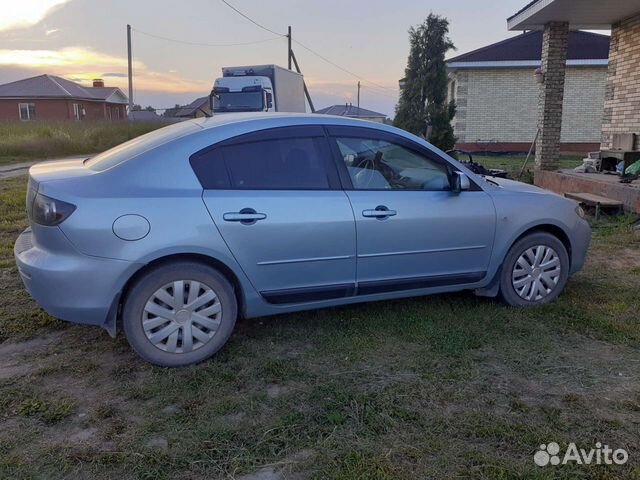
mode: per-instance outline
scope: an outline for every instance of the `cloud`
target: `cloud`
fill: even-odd
[[[105,54],[81,47],[69,47],[58,50],[16,50],[0,49],[0,67],[11,67],[26,68],[34,72],[34,75],[45,73],[60,75],[81,82],[90,82],[93,78],[106,77],[111,79],[110,84],[124,88],[127,84],[127,58]],[[143,63],[139,61],[133,61],[134,85],[136,89],[172,93],[197,92],[209,91],[211,85],[207,82],[197,81],[183,78],[172,73],[157,72],[150,69]]]
[[[43,19],[49,14],[51,10],[67,2],[69,0],[33,0],[23,1],[13,1],[10,6],[6,4],[0,16],[0,31],[28,27],[34,25]]]
[[[118,73],[112,72],[110,73],[102,73],[101,77],[108,77],[123,78],[127,78],[127,74],[123,73]]]

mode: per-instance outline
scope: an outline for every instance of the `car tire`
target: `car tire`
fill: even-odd
[[[551,302],[557,298],[563,290],[568,279],[570,265],[568,253],[563,243],[554,235],[544,232],[534,232],[520,239],[511,247],[504,260],[500,275],[500,294],[503,300],[513,306],[523,307],[541,305]]]
[[[145,272],[135,283],[126,296],[122,309],[123,327],[127,339],[133,350],[150,363],[165,367],[175,367],[199,363],[214,355],[228,340],[235,325],[237,314],[237,300],[232,286],[225,276],[213,268],[197,262],[177,262],[162,265]]]

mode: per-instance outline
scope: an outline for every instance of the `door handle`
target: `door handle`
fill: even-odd
[[[394,216],[398,213],[394,210],[390,210],[385,206],[381,205],[373,209],[367,209],[362,211],[362,215],[365,217],[368,217],[381,219]]]
[[[257,212],[254,210],[249,208],[245,208],[238,212],[229,212],[223,214],[223,220],[228,221],[236,222],[240,222],[244,224],[252,224],[260,220],[263,220],[267,218],[266,214]]]

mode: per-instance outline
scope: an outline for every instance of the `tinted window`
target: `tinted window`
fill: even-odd
[[[400,145],[383,140],[363,138],[340,137],[335,139],[352,181],[354,189],[371,190],[424,190],[437,191],[450,189],[449,174],[446,165],[426,157]]]
[[[206,153],[192,157],[192,164],[204,188],[263,189],[329,189],[329,181],[324,163],[329,156],[325,138],[283,138],[249,142],[220,147]]]

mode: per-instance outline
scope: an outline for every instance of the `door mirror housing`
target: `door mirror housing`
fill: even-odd
[[[451,190],[458,193],[462,191],[470,190],[470,181],[468,177],[464,172],[458,171],[454,171],[451,184]]]
[[[272,108],[273,104],[273,94],[267,91],[266,94],[266,103],[267,109],[268,109]]]

